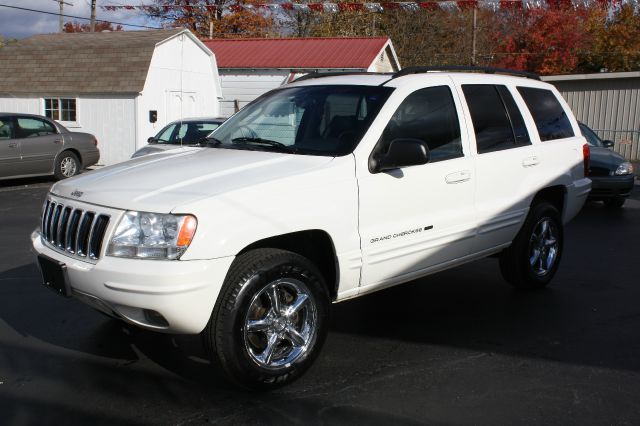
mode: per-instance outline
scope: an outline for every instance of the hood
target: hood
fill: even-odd
[[[57,195],[90,203],[114,208],[163,213],[168,213],[178,206],[204,198],[246,187],[301,174],[330,163],[333,158],[329,157],[297,155],[259,151],[207,148],[183,148],[177,153],[173,151],[140,157],[121,163],[79,175],[55,184],[50,191]]]
[[[604,170],[615,171],[619,165],[627,160],[621,155],[607,148],[602,147],[598,147],[590,146],[590,164],[592,169],[595,168]]]

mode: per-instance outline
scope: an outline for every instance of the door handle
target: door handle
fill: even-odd
[[[16,143],[9,143],[8,146],[10,148],[15,148],[19,145]]]
[[[523,167],[530,167],[538,165],[540,162],[537,156],[533,156],[523,159],[522,164]]]
[[[459,171],[452,173],[446,175],[445,178],[446,183],[451,184],[466,182],[466,181],[470,180],[471,176],[471,172],[468,170],[461,170],[463,171]]]

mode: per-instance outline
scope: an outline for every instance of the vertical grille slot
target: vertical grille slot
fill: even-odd
[[[46,232],[47,217],[48,209],[49,211],[50,202],[51,201],[47,200],[44,208],[42,213],[41,224],[41,231],[44,236]]]
[[[77,257],[97,260],[100,256],[107,228],[110,220],[110,216],[64,205],[48,199],[43,208],[41,223],[41,232],[43,242],[55,249]]]
[[[80,219],[82,214],[81,210],[74,210],[70,217],[67,231],[66,246],[65,248],[68,253],[75,254],[76,245],[77,241],[77,232]]]
[[[87,255],[90,233],[95,215],[95,213],[91,212],[85,212],[80,222],[77,234],[76,249],[76,254],[82,257],[86,257]]]
[[[55,240],[57,236],[57,232],[60,215],[62,209],[62,205],[61,204],[57,204],[56,206],[55,204],[55,209],[52,214],[53,216],[51,223],[51,228],[49,232],[49,242],[52,244],[56,245],[56,241]]]
[[[109,217],[105,215],[99,215],[96,219],[93,225],[90,237],[89,250],[89,257],[92,259],[96,259],[99,257],[101,250],[105,232],[109,222]]]
[[[66,234],[68,223],[69,218],[71,211],[71,207],[67,207],[62,210],[62,213],[59,222],[57,233],[56,244],[60,249],[64,249],[66,244],[67,235]]]
[[[46,214],[45,225],[45,231],[44,236],[47,241],[50,241],[51,237],[51,222],[53,218],[53,212],[55,209],[55,203],[51,202],[48,208],[48,210]]]

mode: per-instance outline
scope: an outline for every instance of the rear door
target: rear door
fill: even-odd
[[[54,125],[48,121],[37,117],[25,116],[16,116],[16,132],[20,140],[20,147],[22,158],[22,166],[23,174],[45,174],[53,172],[53,164],[55,157],[62,147],[63,143],[63,137],[58,132]]]
[[[510,243],[518,231],[528,212],[532,188],[535,187],[537,168],[539,161],[519,107],[513,95],[515,89],[503,84],[478,84],[477,78],[461,76],[456,79],[460,83],[459,89],[466,102],[466,112],[469,117],[468,122],[472,124],[471,137],[476,141],[472,145],[474,150],[476,173],[476,210],[478,226],[478,234],[474,242],[472,252],[477,253],[490,252]]]
[[[15,137],[15,127],[13,117],[4,117],[0,116],[0,177],[7,177],[25,174],[20,169],[21,160],[19,142]]]

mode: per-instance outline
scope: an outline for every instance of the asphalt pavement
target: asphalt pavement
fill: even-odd
[[[43,287],[30,247],[29,234],[37,225],[42,202],[51,183],[46,179],[0,182],[0,425],[116,424],[121,425],[275,424],[450,425],[640,425],[640,185],[622,210],[612,211],[597,203],[590,203],[566,229],[566,248],[558,274],[547,290],[525,293],[512,290],[501,278],[496,259],[486,259],[371,295],[334,305],[328,339],[317,361],[305,376],[288,387],[266,394],[243,392],[229,386],[209,367],[198,336],[172,336],[140,330],[104,316],[74,300],[64,299]]]

